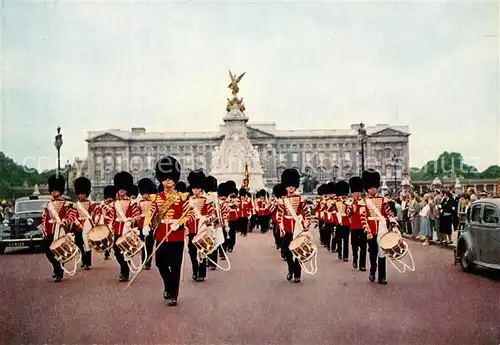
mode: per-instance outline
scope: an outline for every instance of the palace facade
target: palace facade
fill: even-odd
[[[113,129],[87,132],[88,156],[86,160],[80,160],[73,165],[74,176],[87,176],[93,183],[93,200],[100,199],[105,185],[112,184],[115,173],[122,170],[130,171],[136,181],[144,177],[154,178],[154,167],[157,160],[164,155],[172,155],[180,161],[183,171],[181,179],[185,180],[188,173],[194,169],[203,169],[208,175],[211,169],[212,154],[221,143],[225,132],[225,125],[221,125],[218,131],[202,132],[149,132],[144,128],[133,128],[129,131]],[[357,131],[361,125],[357,124],[345,129],[302,130],[278,130],[275,123],[263,124],[247,124],[248,137],[259,153],[261,165],[263,169],[266,186],[270,188],[278,181],[283,169],[292,167],[317,179],[320,183],[335,179],[346,179],[361,172],[361,138]],[[373,125],[365,127],[365,168],[371,167],[377,169],[385,179],[389,187],[395,183],[400,183],[403,177],[409,169],[409,126]]]

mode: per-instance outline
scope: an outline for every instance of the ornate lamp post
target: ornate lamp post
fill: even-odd
[[[57,151],[57,167],[56,176],[59,176],[60,172],[60,150],[63,143],[62,134],[60,133],[61,129],[61,127],[58,127],[57,130],[57,135],[55,136],[55,140],[54,145]]]
[[[432,182],[431,186],[432,186],[433,191],[434,191],[441,188],[442,184],[439,178],[437,176]]]
[[[397,177],[397,168],[400,164],[401,163],[401,159],[394,154],[390,160],[390,162],[388,165],[393,167],[394,171],[394,194],[396,195],[398,194]]]
[[[407,193],[412,189],[412,185],[410,179],[406,170],[403,173],[403,179],[401,183],[401,188],[403,193]]]
[[[68,195],[69,193],[69,189],[70,171],[71,165],[69,164],[69,160],[67,160],[66,167],[66,188]]]
[[[365,168],[365,150],[367,131],[366,133],[365,124],[361,122],[358,129],[358,136],[360,141],[361,147],[360,153],[361,157],[361,175]]]

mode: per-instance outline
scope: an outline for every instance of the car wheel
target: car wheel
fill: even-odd
[[[3,244],[0,244],[0,254],[4,254],[6,248],[5,247]]]
[[[474,270],[474,264],[470,262],[470,249],[466,247],[461,253],[460,258],[460,262],[461,268],[463,272],[472,273]]]

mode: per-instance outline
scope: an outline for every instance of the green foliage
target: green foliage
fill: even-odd
[[[422,181],[431,180],[437,177],[441,179],[446,177],[466,179],[496,178],[500,178],[500,167],[496,165],[488,167],[485,171],[479,173],[478,169],[473,166],[464,163],[464,159],[461,153],[453,152],[447,152],[445,151],[439,156],[437,160],[429,161],[421,168],[411,168],[411,179],[414,181]]]
[[[13,187],[21,187],[26,185],[31,187],[37,184],[46,184],[48,177],[55,172],[55,170],[51,170],[40,173],[35,169],[31,169],[25,166],[20,165],[16,163],[2,152],[0,152],[0,198],[11,198],[14,194],[12,190]]]

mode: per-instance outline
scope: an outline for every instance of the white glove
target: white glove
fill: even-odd
[[[142,234],[145,238],[146,237],[149,235],[150,231],[151,230],[149,226],[145,226],[145,228],[144,226],[142,230]]]

